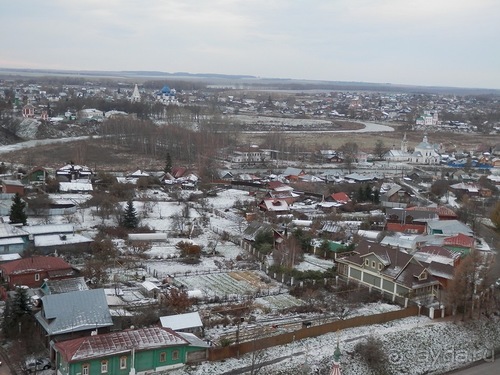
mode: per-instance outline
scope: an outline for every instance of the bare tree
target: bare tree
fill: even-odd
[[[388,150],[388,148],[387,148],[382,140],[377,140],[375,144],[374,151],[373,151],[376,157],[380,160],[382,160],[385,154]]]
[[[357,161],[357,156],[359,148],[357,143],[353,142],[346,142],[339,149],[342,153],[343,160],[345,168],[348,169],[349,173],[353,172],[352,171],[353,164]]]
[[[140,256],[142,256],[148,251],[152,248],[152,246],[151,242],[147,241],[131,241],[130,243],[130,247],[132,250],[133,254]]]
[[[461,311],[463,320],[467,317],[473,317],[474,308],[480,313],[482,297],[489,293],[489,289],[492,283],[492,278],[490,274],[491,267],[491,263],[480,251],[473,250],[466,258],[462,260],[458,267],[456,268],[454,277],[448,288],[447,299],[448,303],[452,305],[454,309]]]
[[[192,301],[190,300],[186,291],[175,288],[170,288],[165,294],[163,301],[164,305],[170,314],[180,314],[189,311],[192,305]]]

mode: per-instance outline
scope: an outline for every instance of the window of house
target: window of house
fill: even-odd
[[[378,263],[378,269],[379,271],[382,270],[382,264],[380,263]]]
[[[83,364],[82,367],[82,375],[88,375],[90,374],[89,370],[90,366],[89,364]]]
[[[161,352],[160,354],[160,358],[159,361],[161,362],[165,362],[166,360],[166,354],[165,352]]]
[[[126,356],[122,356],[121,358],[120,356],[120,369],[126,369],[127,367],[127,358]]]
[[[178,360],[179,358],[179,352],[178,350],[174,350],[172,353],[172,360]]]
[[[424,270],[424,272],[422,272],[419,278],[421,280],[423,280],[427,279],[427,274]]]
[[[369,260],[367,259],[365,259],[365,266],[369,266]]]
[[[101,373],[107,373],[108,371],[108,362],[107,360],[103,360],[102,362],[101,360]]]
[[[40,279],[40,274],[36,273],[38,274],[35,274],[35,281],[39,281]]]
[[[374,261],[372,261],[371,266],[373,268],[377,267],[376,266],[376,262]]]

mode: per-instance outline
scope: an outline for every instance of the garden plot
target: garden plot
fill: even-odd
[[[323,272],[335,266],[333,260],[328,260],[319,258],[314,255],[308,254],[304,254],[304,260],[299,264],[295,268],[300,271],[306,271],[310,270]]]
[[[216,273],[201,275],[196,275],[176,277],[175,281],[183,285],[187,288],[191,290],[197,289],[202,291],[208,297],[238,297],[250,294],[255,294],[265,289],[271,291],[279,289],[279,284],[275,282],[271,282],[268,284],[261,280],[261,277],[269,280],[265,275],[257,271],[235,271],[224,273]]]
[[[278,311],[289,308],[293,307],[302,306],[304,302],[288,294],[279,294],[275,295],[271,295],[263,297],[258,298],[255,300],[255,304],[260,305],[273,311]]]

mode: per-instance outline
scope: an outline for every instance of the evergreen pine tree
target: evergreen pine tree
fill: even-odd
[[[12,332],[12,328],[14,325],[11,308],[11,303],[10,299],[7,299],[5,303],[3,314],[2,325],[2,330],[3,334],[7,337],[11,337],[10,336]]]
[[[20,196],[17,192],[12,200],[13,200],[13,202],[11,206],[9,218],[11,224],[21,224],[26,225],[27,221],[27,217],[24,211],[25,207],[26,207],[26,203],[22,201]]]
[[[138,220],[137,213],[134,207],[133,202],[131,199],[127,201],[127,206],[126,206],[122,221],[122,226],[130,229],[137,228],[138,224]]]
[[[363,192],[364,200],[365,201],[371,201],[372,199],[372,189],[370,185],[368,184],[366,184],[364,188],[364,194]]]
[[[359,203],[364,201],[364,190],[362,185],[359,185],[359,186],[356,192],[356,201]]]
[[[19,332],[19,328],[22,323],[25,322],[31,313],[31,307],[29,303],[29,299],[26,288],[17,287],[14,299],[7,299],[4,311],[2,325],[2,330],[6,337],[12,338],[17,336]]]
[[[31,313],[31,307],[29,303],[29,299],[26,288],[18,287],[16,290],[16,294],[13,300],[12,309],[12,314],[19,319],[24,315]]]
[[[167,152],[165,161],[165,165],[164,172],[167,173],[171,173],[172,171],[172,161],[171,156],[169,152]]]

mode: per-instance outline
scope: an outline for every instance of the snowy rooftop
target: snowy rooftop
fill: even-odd
[[[198,312],[192,312],[188,313],[168,316],[164,316],[160,317],[160,322],[162,327],[170,328],[175,331],[185,329],[202,327],[203,325],[200,316]]]

